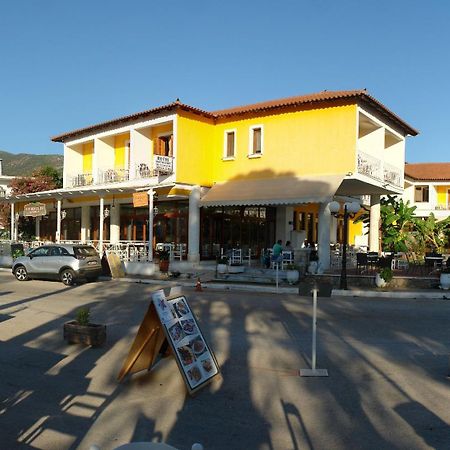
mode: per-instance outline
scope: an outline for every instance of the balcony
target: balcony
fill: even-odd
[[[82,173],[68,176],[68,180],[67,187],[72,188],[87,186],[126,182],[135,179],[143,179],[173,174],[174,158],[169,156],[153,155],[153,166],[145,162],[137,163],[134,170],[122,169],[99,169],[97,173],[97,178],[95,181],[92,173]]]
[[[69,176],[69,183],[68,181],[69,187],[77,187],[88,186],[93,184],[93,175],[90,173],[82,173],[73,176]]]
[[[97,184],[104,184],[124,182],[129,180],[129,170],[125,169],[108,169],[104,170],[98,170],[98,177]]]
[[[358,152],[358,161],[357,166],[358,173],[365,175],[377,181],[390,184],[398,187],[402,187],[401,181],[402,179],[402,170],[387,163],[373,156],[363,152]]]
[[[145,163],[140,163],[136,165],[135,178],[139,179],[142,178],[147,178],[164,175],[169,175],[173,173],[173,164],[174,158],[169,156],[153,155],[153,167],[151,168]]]

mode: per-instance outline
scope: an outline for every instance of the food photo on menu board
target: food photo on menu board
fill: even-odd
[[[153,300],[159,315],[166,328],[167,335],[176,354],[175,355],[184,374],[190,389],[194,390],[220,372],[218,366],[213,354],[204,339],[192,312],[185,297],[181,296],[176,298],[172,298],[166,299],[162,291],[159,291],[153,295]]]

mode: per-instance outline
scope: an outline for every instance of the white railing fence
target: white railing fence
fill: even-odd
[[[359,151],[358,154],[357,167],[358,173],[368,176],[376,180],[400,187],[402,186],[402,171],[397,167],[383,161],[369,154]]]

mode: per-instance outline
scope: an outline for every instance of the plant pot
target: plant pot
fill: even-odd
[[[169,269],[169,260],[163,260],[159,261],[159,268],[160,272],[162,272],[167,273]]]
[[[220,262],[217,266],[217,273],[220,274],[225,274],[227,271],[227,265],[225,264],[220,264]]]
[[[381,288],[386,286],[387,284],[385,280],[381,277],[379,273],[377,273],[375,277],[375,283],[378,288]]]
[[[63,332],[64,338],[69,344],[78,343],[89,345],[95,347],[102,346],[106,339],[106,325],[95,324],[83,325],[79,325],[77,321],[73,320],[64,324]]]
[[[287,270],[286,274],[286,278],[289,284],[292,285],[297,283],[299,279],[299,272],[296,270]]]
[[[450,273],[441,273],[440,276],[440,288],[446,290],[450,289]]]

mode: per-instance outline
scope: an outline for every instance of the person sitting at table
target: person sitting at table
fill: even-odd
[[[293,252],[293,250],[294,250],[292,246],[291,241],[286,241],[286,243],[284,249],[286,251]]]
[[[280,238],[274,245],[272,251],[272,262],[280,262],[282,258],[282,253],[283,249],[282,245],[282,241]]]

